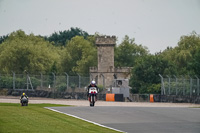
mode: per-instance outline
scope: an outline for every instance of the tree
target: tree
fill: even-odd
[[[147,48],[142,46],[143,45],[139,45],[135,44],[134,39],[129,39],[128,35],[127,37],[126,35],[125,37],[121,44],[117,47],[115,47],[115,66],[118,67],[126,66],[127,67],[133,67],[137,59],[143,56],[148,54],[148,50]]]
[[[191,64],[189,64],[191,69],[194,70],[194,74],[200,76],[200,48],[198,48],[194,56],[193,57],[192,61],[189,63]]]
[[[190,74],[194,74],[194,67],[192,67],[192,62],[194,62],[194,56],[197,56],[198,52],[198,50],[200,47],[200,35],[196,34],[194,31],[192,34],[187,36],[183,36],[181,37],[179,43],[178,41],[178,46],[174,47],[176,48],[166,49],[164,52],[163,50],[162,57],[167,60],[168,60],[172,63],[177,66],[177,74],[181,75]]]
[[[159,93],[158,88],[153,88],[151,87],[159,86],[158,83],[159,85],[161,81],[160,80],[159,74],[163,75],[167,68],[173,67],[167,60],[163,59],[162,59],[160,55],[148,55],[141,58],[139,59],[133,68],[132,73],[131,79],[130,80],[130,84],[132,88],[132,92],[135,93]],[[174,69],[170,69],[168,70],[172,70]],[[173,73],[172,71],[171,73]]]
[[[90,41],[86,40],[81,36],[77,36],[73,38],[69,41],[65,49],[64,50],[64,56],[62,56],[62,67],[64,72],[71,73],[88,74],[89,72],[89,67],[93,66],[97,66],[97,51],[93,44]]]
[[[0,66],[1,70],[0,71],[5,73],[9,73],[13,71],[17,73],[21,73],[25,71],[23,70],[27,70],[30,73],[48,72],[51,68],[55,61],[59,62],[59,54],[57,53],[57,49],[54,48],[53,45],[46,41],[42,38],[38,37],[36,37],[32,34],[30,35],[26,35],[23,31],[19,30],[18,31],[11,33],[7,39],[0,46]]]
[[[1,36],[0,39],[0,44],[4,42],[8,37],[8,35],[3,35],[5,36]]]
[[[45,37],[48,41],[53,42],[54,42],[54,45],[57,46],[65,46],[69,40],[70,41],[73,37],[78,36],[84,36],[82,37],[86,38],[88,37],[88,33],[78,28],[74,28],[72,27],[71,29],[66,31],[67,30],[63,31],[55,32],[49,37]]]

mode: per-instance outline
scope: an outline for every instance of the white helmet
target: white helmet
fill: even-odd
[[[96,83],[94,80],[90,83],[93,85],[97,84]]]

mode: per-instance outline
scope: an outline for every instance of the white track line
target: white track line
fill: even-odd
[[[100,124],[86,119],[73,115],[59,111],[48,107],[44,107],[44,108],[51,110],[55,112],[61,113],[75,118],[88,122],[99,126],[102,127],[106,128],[120,132],[126,133],[126,132],[113,128]]]

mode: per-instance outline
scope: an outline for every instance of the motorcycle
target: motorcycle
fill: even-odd
[[[90,103],[90,106],[94,106],[97,99],[96,100],[98,92],[96,87],[90,87],[89,90],[89,98],[88,99]]]
[[[28,106],[28,99],[25,97],[24,96],[21,100],[21,106]]]

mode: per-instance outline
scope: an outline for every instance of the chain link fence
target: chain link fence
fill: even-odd
[[[76,91],[80,92],[81,91],[85,91],[84,88],[89,85],[90,81],[90,77],[77,75],[78,76],[71,76],[65,73],[65,75],[56,75],[53,73],[49,75],[45,75],[41,74],[39,75],[23,74],[15,74],[14,72],[11,74],[0,74],[0,89],[4,89],[23,90],[37,90],[54,91],[65,92],[67,91],[72,92]]]
[[[170,76],[162,77],[164,76],[159,75],[161,78],[161,95],[171,95],[188,96],[199,96],[200,90],[199,82],[199,78],[196,76],[195,77],[185,76],[175,77],[177,76]]]
[[[86,88],[90,83],[90,76],[82,76],[78,74],[74,76],[75,75],[67,75],[69,74],[65,73],[62,75],[57,75],[54,73],[47,75],[42,74],[34,75],[26,73],[22,74],[16,74],[13,72],[10,74],[0,74],[0,95],[6,95],[19,96],[23,93],[25,92],[29,97],[41,97],[54,98],[75,99],[87,99],[87,93]],[[101,91],[98,95],[98,99],[101,100],[105,100],[105,91]]]

